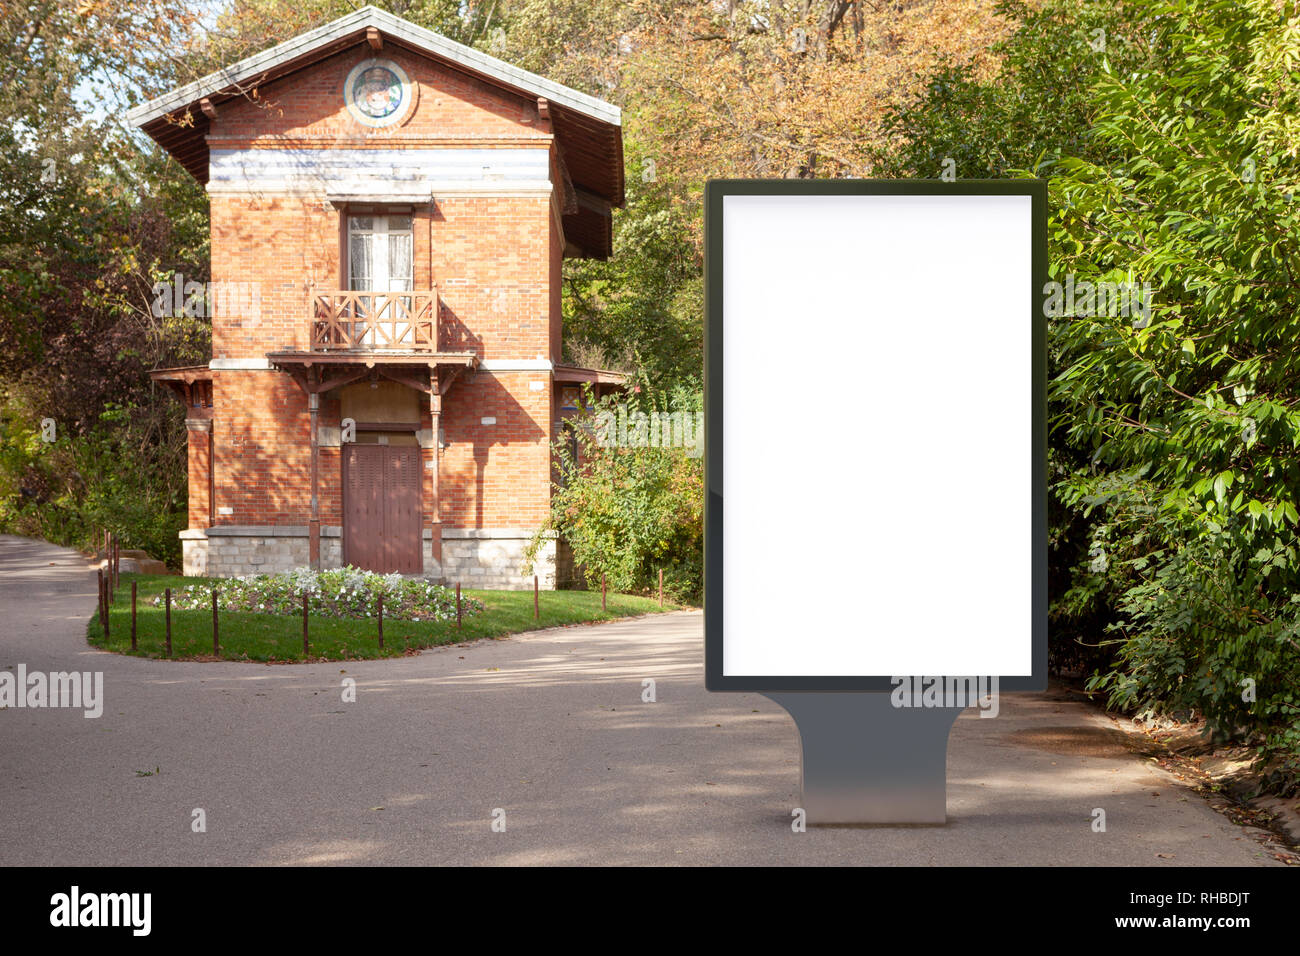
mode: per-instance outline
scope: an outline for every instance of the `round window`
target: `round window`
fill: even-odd
[[[372,127],[385,127],[401,122],[409,113],[416,97],[416,87],[399,65],[387,60],[368,59],[354,67],[345,81],[344,94],[346,105],[353,118],[364,125]]]

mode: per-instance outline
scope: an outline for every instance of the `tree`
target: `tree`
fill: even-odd
[[[1060,486],[1066,501],[1097,516],[1091,558],[1076,569],[1076,587],[1114,589],[1121,615],[1113,625],[1123,665],[1097,678],[1115,703],[1146,709],[1196,709],[1222,734],[1245,730],[1289,786],[1300,785],[1300,624],[1297,489],[1300,485],[1300,354],[1292,347],[1300,330],[1297,245],[1298,129],[1300,38],[1293,5],[1254,0],[1238,4],[1150,0],[1141,7],[1154,28],[1152,69],[1132,75],[1105,74],[1096,87],[1094,135],[1110,160],[1063,159],[1052,185],[1054,274],[1081,291],[1055,331],[1061,369],[1053,387],[1055,433],[1090,456]],[[1152,285],[1150,309],[1136,315],[1101,306],[1097,291],[1131,282]]]
[[[4,448],[0,461],[0,526],[67,544],[88,544],[93,526],[110,526],[168,558],[178,551],[174,532],[184,525],[185,434],[180,411],[154,389],[145,372],[154,365],[183,364],[206,359],[206,330],[190,322],[155,318],[148,307],[152,283],[161,264],[206,276],[206,219],[202,189],[163,166],[152,169],[115,121],[124,87],[169,66],[157,41],[180,42],[197,20],[183,3],[105,0],[74,5],[41,1],[7,6],[0,15],[5,41],[0,47],[0,147],[10,162],[0,183],[0,425]],[[39,424],[47,417],[55,422],[57,442],[39,440]],[[147,169],[158,186],[139,188]]]
[[[890,108],[883,124],[888,136],[877,156],[878,170],[889,177],[939,178],[948,159],[957,178],[1003,178],[1023,169],[1050,176],[1053,162],[1063,156],[1103,159],[1106,147],[1091,134],[1095,105],[1091,88],[1105,74],[1125,75],[1144,68],[1150,58],[1150,22],[1142,7],[1123,0],[1049,0],[1031,5],[1021,0],[999,0],[998,15],[1016,26],[992,48],[998,68],[981,72],[978,61],[959,62],[946,57],[925,85]]]

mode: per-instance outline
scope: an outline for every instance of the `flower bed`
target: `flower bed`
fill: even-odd
[[[395,573],[386,575],[347,567],[317,572],[304,568],[277,574],[247,575],[223,580],[214,584],[191,585],[172,591],[172,608],[179,610],[202,610],[211,608],[211,591],[216,586],[219,609],[278,615],[301,614],[303,594],[308,593],[309,614],[344,619],[376,618],[378,595],[384,595],[384,618],[407,621],[445,621],[457,618],[455,591],[423,580],[405,578]],[[461,597],[461,612],[466,618],[484,610],[482,601]],[[160,607],[165,599],[161,595],[152,602]]]

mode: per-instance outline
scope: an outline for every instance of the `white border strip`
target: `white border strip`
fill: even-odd
[[[240,370],[271,370],[271,366],[268,360],[263,358],[215,358],[210,361],[209,370],[221,370],[225,371]]]
[[[351,191],[304,178],[300,180],[266,180],[237,183],[210,181],[205,188],[209,194],[234,195],[268,194],[314,196],[343,201],[396,202],[425,202],[454,198],[509,198],[548,199],[554,191],[550,183],[542,182],[534,186],[521,185],[518,181],[505,181],[498,184],[476,181],[462,184],[432,183],[423,186],[417,191],[381,191],[383,184],[376,181],[373,189],[367,189],[365,184],[359,184]]]
[[[552,371],[554,366],[550,360],[540,358],[531,360],[511,360],[507,359],[485,360],[480,361],[478,368],[482,371],[496,372],[501,371]]]

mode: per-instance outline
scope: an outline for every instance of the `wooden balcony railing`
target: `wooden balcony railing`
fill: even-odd
[[[314,294],[311,345],[312,350],[345,350],[396,349],[437,352],[438,348],[438,295],[436,291],[377,292],[359,291],[328,291]]]

